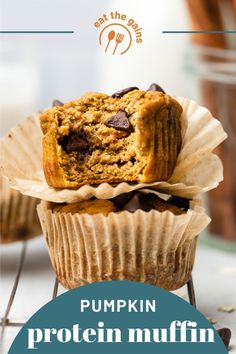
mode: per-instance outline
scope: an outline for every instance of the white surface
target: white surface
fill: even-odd
[[[225,327],[231,328],[233,334],[231,354],[236,354],[236,312],[232,313],[224,313],[217,311],[217,308],[223,305],[236,305],[236,255],[200,246],[198,248],[194,273],[194,279],[198,309],[207,317],[213,318],[217,321],[216,328]],[[14,303],[9,316],[12,319],[26,319],[30,316],[51,299],[55,278],[52,270],[43,238],[40,238],[29,241],[23,274],[21,278]],[[1,246],[0,250],[1,260],[1,280],[0,285],[1,301],[0,316],[2,317],[6,307],[15,274],[21,244],[15,244],[11,245]],[[4,337],[4,341],[1,354],[6,354],[12,342],[20,328],[12,328],[8,327],[5,332]],[[185,289],[178,291],[179,294],[185,294]],[[60,292],[65,291],[60,288]]]

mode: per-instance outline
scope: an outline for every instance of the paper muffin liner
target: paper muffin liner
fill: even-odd
[[[92,215],[86,214],[75,214],[59,212],[53,212],[51,203],[43,201],[37,208],[41,224],[46,240],[52,264],[58,279],[64,287],[70,289],[92,282],[114,280],[128,280],[145,282],[162,287],[169,290],[174,290],[184,285],[190,278],[194,262],[197,235],[209,224],[210,218],[205,214],[203,209],[194,202],[188,212],[177,216],[168,211],[161,213],[155,210],[148,212],[137,210],[134,214],[127,211],[111,212],[106,216],[99,214]]]
[[[0,165],[4,175],[8,177],[13,188],[19,190],[24,194],[49,201],[58,202],[73,202],[88,199],[94,196],[100,199],[110,199],[120,194],[143,188],[148,188],[157,189],[165,193],[187,198],[191,198],[197,194],[208,191],[216,187],[223,178],[223,171],[220,159],[212,153],[213,149],[223,141],[227,136],[218,120],[214,119],[208,110],[200,106],[193,101],[183,98],[176,98],[183,108],[183,113],[181,117],[182,141],[182,147],[172,176],[170,180],[166,182],[161,181],[152,183],[119,183],[114,185],[105,183],[95,186],[85,185],[75,190],[63,189],[53,189],[47,185],[42,169],[42,134],[39,125],[39,120],[38,116],[30,117],[11,130],[8,134],[1,142],[1,152]]]
[[[40,201],[39,199],[34,198],[27,196],[22,195],[21,193],[10,188],[8,180],[6,178],[0,177],[0,189],[1,193],[0,200],[0,243],[9,243],[17,241],[26,240],[37,236],[43,233],[42,232],[37,213],[36,208]]]

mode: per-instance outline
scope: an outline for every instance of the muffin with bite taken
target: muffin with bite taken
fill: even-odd
[[[45,177],[49,186],[56,188],[77,188],[86,184],[95,185],[105,182],[111,183],[130,182],[145,182],[166,181],[172,176],[181,147],[182,140],[180,119],[182,112],[182,107],[175,99],[161,91],[142,91],[134,86],[116,93],[111,96],[101,93],[89,93],[77,100],[55,106],[43,112],[40,117],[41,128],[43,133],[43,166]]]

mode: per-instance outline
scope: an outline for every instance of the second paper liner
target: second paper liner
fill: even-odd
[[[210,223],[210,218],[205,214],[203,209],[197,201],[192,201],[187,214],[175,215],[169,211],[161,212],[154,210],[147,212],[139,210],[134,213],[126,211],[111,213],[106,216],[99,214],[94,215],[53,212],[52,203],[42,201],[38,208],[38,214],[46,240],[52,264],[58,279],[63,286],[69,289],[97,281],[116,280],[127,280],[145,282],[162,287],[168,290],[175,290],[186,284],[190,277],[194,263],[197,235]]]
[[[218,120],[214,119],[208,110],[200,106],[193,101],[185,98],[176,98],[183,108],[183,113],[181,117],[182,147],[172,177],[168,182],[138,183],[119,183],[115,185],[105,183],[95,186],[86,185],[74,190],[65,189],[59,190],[53,189],[47,185],[42,169],[42,134],[39,125],[39,115],[30,117],[11,130],[1,142],[1,149],[0,166],[2,170],[2,174],[8,177],[12,187],[20,191],[24,194],[49,201],[58,202],[73,202],[88,199],[94,196],[100,199],[110,199],[120,194],[143,188],[150,188],[158,190],[164,193],[187,198],[191,198],[197,194],[210,190],[216,187],[223,178],[223,171],[220,159],[212,152],[227,136]]]

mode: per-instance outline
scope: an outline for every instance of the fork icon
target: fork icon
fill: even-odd
[[[124,35],[125,34],[119,33],[116,35],[115,42],[116,40],[116,45],[114,51],[113,50],[113,55],[114,55],[119,44],[123,41]]]

